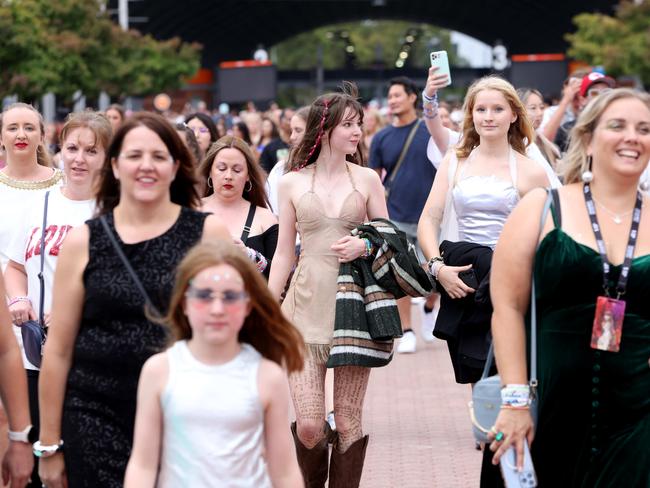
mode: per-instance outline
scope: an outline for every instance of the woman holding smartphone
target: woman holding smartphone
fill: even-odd
[[[442,302],[437,324],[447,325],[453,321],[457,328],[446,330],[436,329],[435,334],[447,340],[456,379],[460,383],[474,383],[480,376],[489,346],[489,307],[479,318],[474,314],[473,301],[456,302],[477,291],[476,286],[488,273],[491,254],[506,219],[521,197],[534,188],[548,186],[548,179],[539,165],[525,156],[526,141],[534,140],[533,130],[526,116],[526,111],[511,84],[497,76],[488,76],[474,82],[467,93],[464,105],[465,118],[461,140],[455,150],[447,153],[439,169],[419,222],[418,237],[425,255],[429,260],[430,271],[442,289]],[[441,244],[442,240],[464,244],[470,252],[463,252],[462,264],[449,262],[449,255],[441,256]],[[484,269],[475,268],[476,275],[464,277],[461,273],[474,269],[471,263],[483,263]]]

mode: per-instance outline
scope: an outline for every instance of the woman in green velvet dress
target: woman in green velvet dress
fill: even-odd
[[[587,106],[576,123],[564,170],[565,187],[561,188],[539,236],[539,221],[547,193],[538,189],[526,196],[512,213],[497,244],[492,267],[491,286],[494,311],[492,325],[497,363],[506,394],[514,386],[528,383],[524,318],[528,308],[532,270],[536,281],[538,320],[538,423],[535,429],[528,407],[502,408],[492,432],[495,465],[510,446],[516,446],[518,463],[521,467],[524,438],[529,442],[540,487],[650,487],[650,204],[646,191],[639,192],[639,180],[650,159],[650,96],[627,89],[619,89],[600,95]],[[618,353],[591,347],[597,298],[605,295],[603,262],[592,222],[597,222],[611,268],[606,278],[613,298],[625,259],[637,200],[641,206],[638,231],[631,259],[625,294],[620,297],[626,304]],[[591,199],[594,216],[588,212],[587,199]]]

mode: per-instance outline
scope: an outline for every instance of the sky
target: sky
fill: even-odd
[[[451,31],[451,39],[452,43],[456,44],[458,48],[458,55],[468,60],[471,67],[490,67],[492,60],[492,48],[481,41],[456,31]]]

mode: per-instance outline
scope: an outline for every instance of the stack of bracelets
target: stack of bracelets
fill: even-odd
[[[248,256],[251,261],[255,264],[257,268],[260,273],[264,272],[268,264],[266,258],[259,252],[249,247],[246,247]]]
[[[529,385],[523,384],[509,384],[502,387],[501,394],[502,403],[501,408],[505,409],[528,410],[531,402]]]
[[[422,94],[423,102],[423,114],[426,119],[433,119],[438,116],[438,98],[436,92],[433,97],[429,97],[423,90]]]
[[[364,252],[361,256],[363,258],[367,258],[373,256],[374,253],[374,249],[372,244],[368,238],[364,238],[361,240],[363,240],[365,244],[365,248],[366,248]]]

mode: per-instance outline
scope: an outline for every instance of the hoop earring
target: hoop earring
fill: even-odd
[[[592,164],[592,156],[590,155],[588,156],[587,157],[587,167],[589,168],[582,173],[581,178],[584,183],[590,183],[593,181]]]
[[[247,190],[246,188],[244,189],[246,192],[250,192],[252,190],[253,184],[252,186],[252,181],[250,180],[248,180],[249,187]]]
[[[213,186],[212,181],[210,176],[208,176],[207,181],[207,185],[209,188],[213,188]]]

